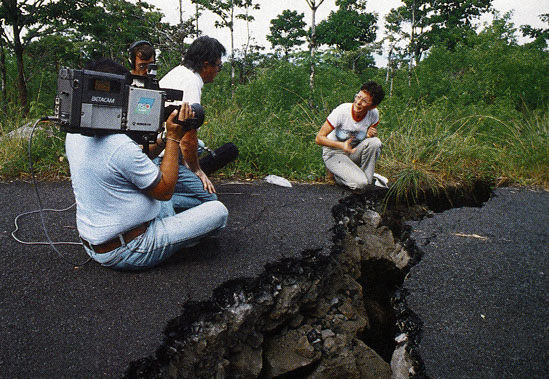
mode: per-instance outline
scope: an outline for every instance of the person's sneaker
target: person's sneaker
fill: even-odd
[[[383,188],[389,188],[388,183],[388,179],[385,177],[376,173],[374,173],[373,177],[375,186],[377,186]]]

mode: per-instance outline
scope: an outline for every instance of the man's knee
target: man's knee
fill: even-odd
[[[225,227],[228,216],[228,210],[224,204],[219,201],[216,200],[211,202],[203,203],[208,205],[208,212],[210,212],[213,217],[217,219],[217,222],[220,227]]]
[[[381,140],[377,137],[373,137],[372,140],[372,144],[375,149],[380,149],[382,148],[382,144]]]
[[[373,138],[369,138],[364,141],[365,144],[364,151],[376,151],[381,150],[382,146],[382,143],[380,139],[376,137],[371,137]]]
[[[347,184],[348,187],[353,191],[361,192],[366,190],[368,188],[369,184],[366,177],[356,180]]]

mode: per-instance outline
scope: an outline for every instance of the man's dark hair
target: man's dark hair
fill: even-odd
[[[144,41],[139,41],[135,42],[130,46],[128,50],[130,57],[129,56],[130,61],[131,69],[135,69],[136,57],[138,57],[143,60],[148,60],[151,58],[155,58],[156,53],[151,43],[143,40]]]
[[[380,85],[373,81],[370,81],[363,84],[360,90],[368,92],[372,97],[372,99],[373,105],[377,106],[384,99],[385,95],[385,93],[383,89]]]
[[[127,75],[129,72],[127,68],[120,64],[108,58],[102,58],[90,62],[86,65],[85,69],[95,71],[115,74],[122,75]]]
[[[220,59],[226,52],[225,48],[217,39],[206,36],[201,36],[194,41],[189,47],[183,59],[183,65],[195,72],[200,72],[205,61],[212,65],[216,64],[218,59]]]

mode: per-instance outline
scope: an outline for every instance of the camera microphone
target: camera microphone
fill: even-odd
[[[153,63],[151,63],[148,65],[148,69],[147,74],[149,77],[156,78],[157,74],[157,64]]]

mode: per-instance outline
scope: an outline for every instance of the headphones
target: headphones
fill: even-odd
[[[130,64],[131,69],[135,69],[135,60],[136,56],[135,49],[140,46],[144,45],[148,45],[152,47],[154,46],[149,42],[145,40],[140,40],[135,42],[134,42],[129,46],[128,50],[129,56],[128,60]]]

